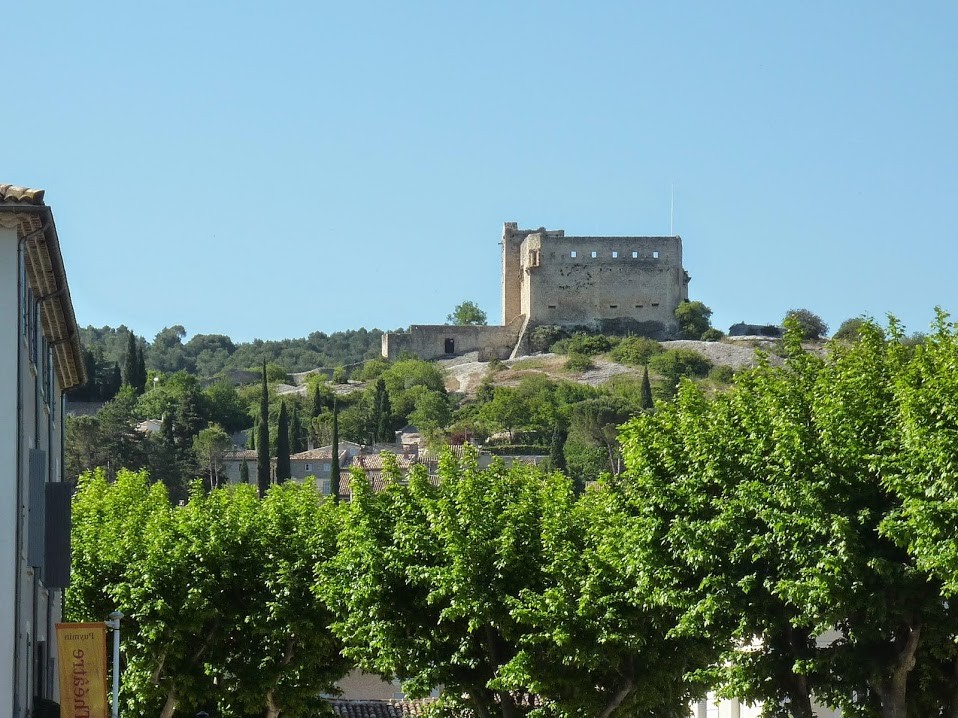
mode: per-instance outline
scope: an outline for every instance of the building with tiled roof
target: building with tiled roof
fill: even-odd
[[[80,348],[79,334],[51,207],[44,204],[44,191],[0,183],[0,337],[0,475],[0,551],[4,552],[0,562],[0,715],[18,718],[38,714],[39,706],[58,700],[58,661],[54,641],[56,626],[62,615],[63,591],[69,582],[71,501],[74,485],[63,480],[64,392],[87,381]]]
[[[429,708],[435,699],[369,700],[332,699],[329,702],[334,712],[338,718],[423,718],[429,714]]]

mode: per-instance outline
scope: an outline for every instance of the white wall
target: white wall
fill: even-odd
[[[0,434],[0,715],[14,716],[13,696],[14,660],[16,633],[15,621],[17,554],[16,536],[17,516],[17,438],[17,381],[11,380],[17,376],[18,338],[18,282],[17,237],[16,230],[0,227],[0,327]]]

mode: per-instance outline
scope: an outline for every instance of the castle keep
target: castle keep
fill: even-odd
[[[687,301],[689,277],[682,265],[682,244],[679,236],[591,237],[566,236],[564,230],[519,229],[516,223],[505,223],[502,238],[502,326],[460,327],[441,325],[412,325],[408,332],[384,334],[382,355],[393,360],[405,351],[427,359],[478,350],[482,360],[523,355],[528,331],[538,325],[556,325],[568,328],[585,327],[612,332],[631,332],[664,339],[678,331],[673,311],[683,301]]]

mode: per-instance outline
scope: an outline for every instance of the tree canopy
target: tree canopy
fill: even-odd
[[[456,306],[454,310],[447,317],[447,323],[460,326],[475,325],[487,325],[487,314],[476,303],[467,300]]]

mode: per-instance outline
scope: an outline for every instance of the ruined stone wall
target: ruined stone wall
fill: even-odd
[[[517,342],[524,317],[520,316],[505,326],[459,326],[437,325],[412,325],[407,332],[384,334],[382,338],[382,356],[391,361],[396,360],[405,352],[426,360],[431,360],[455,354],[478,351],[480,360],[487,361],[494,358],[508,359]]]
[[[658,324],[667,332],[675,329],[674,309],[688,298],[688,278],[682,266],[682,246],[680,237],[567,237],[557,233],[532,232],[523,238],[519,251],[522,280],[520,296],[520,312],[529,316],[529,324],[586,325],[612,327],[618,324],[624,329],[634,326]]]

